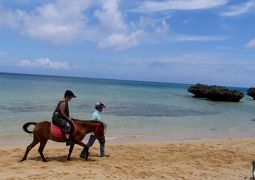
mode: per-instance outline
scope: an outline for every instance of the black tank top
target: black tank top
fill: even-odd
[[[55,117],[58,116],[56,117],[63,119],[67,119],[65,118],[61,115],[60,108],[59,107],[62,102],[64,102],[64,100],[61,100],[58,104],[53,114],[53,117]],[[64,112],[69,118],[69,109],[68,102],[66,102],[66,104]]]

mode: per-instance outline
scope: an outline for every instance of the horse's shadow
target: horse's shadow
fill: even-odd
[[[72,160],[67,160],[67,156],[63,155],[61,156],[47,156],[46,158],[46,162],[56,161],[59,162],[64,162],[66,163],[71,161],[87,161],[85,160],[85,159],[74,157],[70,159]],[[28,158],[30,160],[38,161],[42,161],[41,157],[40,156]],[[87,160],[89,162],[93,162],[97,160],[93,158],[92,158],[90,158]],[[93,157],[93,155],[91,156]]]

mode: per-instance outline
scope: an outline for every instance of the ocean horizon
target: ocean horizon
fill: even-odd
[[[213,85],[227,87],[225,88],[236,89],[241,90],[241,91],[245,89],[246,90],[251,87],[245,86],[240,86],[228,85],[212,83],[203,83],[199,82],[189,83],[171,82],[163,81],[153,81],[143,80],[125,79],[120,79],[96,77],[75,76],[73,76],[58,75],[50,74],[38,74],[30,73],[12,72],[0,72],[0,74],[9,74],[25,76],[42,76],[51,77],[68,78],[76,78],[98,80],[103,80],[118,81],[129,82],[129,81],[134,83],[135,82],[140,83],[138,82],[150,83],[154,83],[171,84],[184,85],[188,86],[193,85],[198,83],[213,86]]]
[[[108,143],[138,142],[153,141],[188,140],[212,138],[254,137],[255,133],[255,110],[254,105],[255,101],[246,95],[242,98],[240,102],[220,102],[208,101],[204,99],[194,98],[192,94],[187,91],[189,84],[185,84],[157,82],[106,79],[42,75],[11,73],[0,73],[1,92],[2,96],[0,103],[0,140],[2,145],[13,144],[20,144],[31,141],[31,137],[23,132],[22,126],[25,122],[32,121],[39,122],[45,120],[50,121],[53,112],[58,102],[63,96],[65,90],[70,89],[78,96],[69,103],[70,112],[70,116],[75,118],[84,120],[89,119],[94,110],[94,106],[96,102],[101,101],[106,105],[106,109],[102,112],[102,119],[108,126],[106,135]],[[237,87],[228,87],[238,89],[246,94],[247,88]]]

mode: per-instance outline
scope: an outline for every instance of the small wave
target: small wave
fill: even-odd
[[[106,140],[111,140],[118,139],[118,137],[106,137]]]
[[[176,106],[169,105],[165,105],[163,106],[160,104],[135,104],[129,103],[131,104],[127,104],[119,106],[113,106],[104,113],[119,116],[134,116],[153,117],[158,117],[163,116],[176,117],[193,116],[197,116],[212,115],[217,114],[217,112],[202,110],[204,111],[200,111],[186,108],[180,108]]]
[[[216,128],[210,128],[211,131],[218,131],[218,129]]]
[[[8,111],[14,113],[32,112],[36,112],[49,111],[49,108],[45,105],[28,105],[20,104],[16,104],[11,106],[9,105],[0,105],[0,109],[3,110]]]
[[[125,137],[134,138],[139,138],[144,137],[144,135],[136,134],[131,134],[133,135],[128,135]]]

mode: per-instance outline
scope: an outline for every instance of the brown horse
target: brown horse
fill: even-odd
[[[28,133],[33,133],[33,139],[32,143],[28,146],[27,145],[26,151],[21,161],[27,160],[26,159],[29,152],[34,146],[40,142],[40,147],[39,145],[38,151],[41,156],[43,162],[47,162],[43,154],[43,151],[46,144],[48,140],[52,140],[58,142],[64,142],[66,141],[65,137],[56,137],[51,134],[51,122],[45,121],[43,121],[38,123],[34,122],[28,122],[23,125],[23,130]],[[70,146],[69,153],[67,157],[67,160],[69,160],[75,144],[77,144],[85,148],[85,160],[89,159],[88,158],[89,153],[88,151],[89,149],[82,141],[86,134],[93,132],[95,133],[97,138],[99,138],[97,139],[104,138],[105,124],[99,121],[95,121],[83,120],[73,119],[74,124],[76,125],[77,129],[76,133],[72,136],[71,135],[71,139],[74,143]],[[27,128],[31,125],[36,125],[34,126],[33,131],[29,131]]]

